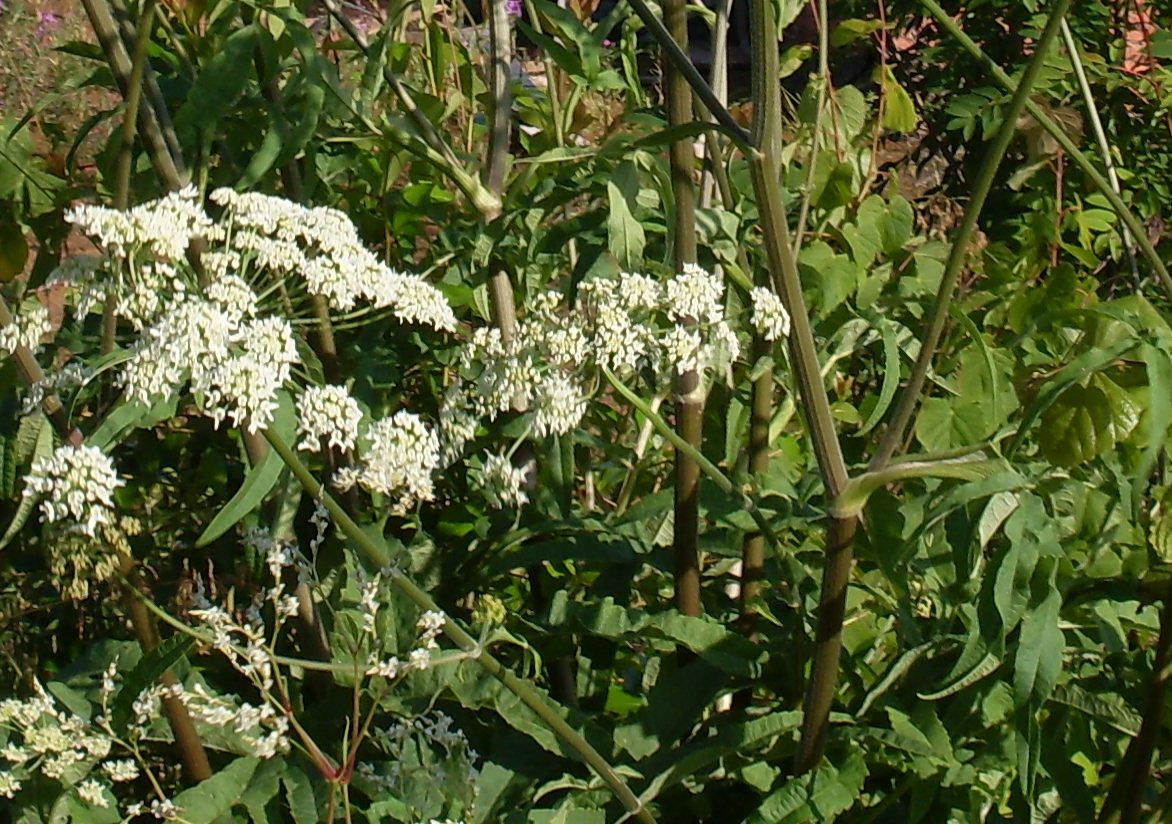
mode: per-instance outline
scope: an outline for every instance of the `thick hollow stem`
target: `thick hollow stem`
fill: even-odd
[[[189,782],[198,783],[211,777],[212,770],[205,750],[186,707],[178,697],[165,694],[161,702],[174,736]],[[122,572],[129,584],[124,589],[124,599],[137,638],[144,654],[158,646],[158,636],[150,613],[136,591],[142,588],[133,559],[126,558]],[[176,686],[179,682],[172,670],[166,669],[160,677],[160,683],[167,687]]]
[[[699,467],[688,453],[677,450],[675,455],[674,568],[676,607],[685,615],[699,615],[701,611],[700,577],[698,543],[699,521]],[[671,143],[669,159],[674,204],[672,239],[676,272],[696,262],[694,155],[692,139],[684,138]],[[676,429],[681,438],[696,450],[701,447],[703,404],[703,388],[698,371],[692,370],[678,376],[676,383]],[[667,110],[669,127],[682,126],[692,122],[692,96],[688,82],[664,50],[663,71],[666,78]],[[673,42],[680,51],[688,52],[687,0],[666,0],[664,7],[665,24]]]
[[[94,31],[112,72],[124,95],[129,91],[132,71],[132,63],[120,34],[118,26],[106,0],[82,0]],[[138,113],[138,127],[145,148],[158,175],[168,190],[177,190],[187,183],[187,173],[181,168],[179,159],[173,156],[152,109],[139,107]],[[149,67],[144,65],[143,71],[149,74]]]
[[[134,50],[131,71],[124,94],[125,111],[120,138],[118,160],[115,180],[114,207],[123,211],[128,208],[130,181],[133,169],[133,148],[138,131],[137,126],[138,114],[142,100],[147,52],[157,4],[157,0],[145,0],[135,35]]]

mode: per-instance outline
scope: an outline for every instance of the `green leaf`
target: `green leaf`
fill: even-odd
[[[313,786],[308,776],[298,767],[294,765],[289,765],[281,779],[284,788],[287,805],[294,824],[316,824],[319,820]]]
[[[0,284],[10,281],[22,272],[28,258],[28,246],[23,230],[13,219],[0,220]]]
[[[1116,441],[1116,431],[1111,400],[1100,387],[1093,384],[1086,386],[1075,385],[1069,388],[1043,415],[1038,437],[1043,456],[1060,466],[1072,468],[1114,448]]]
[[[988,652],[968,669],[936,691],[928,693],[916,693],[920,699],[928,701],[936,701],[958,693],[996,671],[1000,667],[1002,662],[1000,657],[991,652]]]
[[[140,428],[150,428],[161,422],[173,418],[177,407],[177,397],[167,396],[156,401],[153,405],[148,407],[136,401],[124,402],[109,413],[100,426],[87,439],[87,444],[106,451],[120,441],[132,430]]]
[[[258,29],[253,23],[239,29],[228,36],[222,45],[201,68],[184,102],[175,114],[174,125],[178,132],[192,134],[200,131],[215,132],[219,120],[231,109],[254,75],[252,61],[258,38]]]
[[[1051,571],[1048,584],[1044,584],[1045,594],[1039,603],[1035,599],[1023,617],[1015,662],[1014,682],[1015,700],[1022,705],[1032,702],[1032,706],[1039,706],[1048,698],[1056,683],[1061,670],[1064,640],[1058,621],[1062,597],[1054,585],[1054,575]]]
[[[134,669],[123,678],[121,686],[112,703],[110,714],[110,723],[117,732],[125,730],[133,712],[133,704],[141,692],[155,684],[164,673],[185,656],[194,644],[194,638],[185,634],[176,634],[162,641],[158,646],[142,655]]]
[[[16,512],[0,540],[0,549],[6,547],[27,523],[37,505],[38,495],[23,495]],[[41,424],[29,432],[35,432],[35,444],[29,457],[32,462],[43,457],[47,457],[53,452],[53,433],[44,414],[37,413],[24,420],[39,420]],[[22,428],[18,433],[17,454],[23,453],[21,436],[30,434],[24,430],[22,420]]]
[[[275,486],[284,468],[284,463],[276,451],[269,448],[261,460],[248,471],[239,489],[217,514],[196,541],[196,547],[203,547],[220,537],[249,513],[258,508]],[[296,427],[296,419],[292,399],[287,392],[281,391],[279,395],[279,405],[271,424],[286,440]]]
[[[882,103],[882,125],[885,129],[901,132],[911,132],[916,130],[918,123],[918,116],[913,102],[907,91],[896,79],[889,66],[885,63],[879,71],[878,81],[880,84],[883,96]]]
[[[239,798],[239,803],[246,808],[250,817],[255,824],[268,824],[269,819],[265,809],[271,799],[277,795],[280,785],[280,778],[286,767],[285,760],[279,756],[265,760],[256,772],[245,791]]]
[[[260,763],[260,759],[253,757],[240,757],[196,786],[176,795],[172,800],[179,811],[181,819],[189,824],[212,824],[216,819],[230,811],[232,807],[240,798]]]
[[[901,371],[900,366],[900,354],[895,326],[887,322],[880,322],[879,327],[884,347],[884,377],[878,400],[860,429],[858,434],[865,434],[878,424],[890,405],[900,382]]]
[[[607,224],[609,248],[625,271],[636,271],[640,269],[646,241],[644,229],[633,215],[639,191],[638,173],[634,164],[628,161],[619,165],[607,183],[609,206]]]

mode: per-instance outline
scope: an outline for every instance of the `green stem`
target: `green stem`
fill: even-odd
[[[726,134],[743,150],[751,149],[752,145],[749,135],[721,102],[687,55],[644,0],[630,0],[633,8],[673,68],[692,88]]]
[[[640,803],[620,776],[598,752],[545,701],[536,693],[530,685],[507,668],[454,620],[445,614],[444,634],[455,644],[512,692],[581,757],[604,781],[628,811],[645,824],[655,824],[655,819]],[[323,503],[335,524],[362,552],[373,565],[379,568],[390,567],[393,561],[386,549],[369,536],[324,489],[296,454],[275,431],[269,429],[263,434],[308,493]],[[397,588],[422,610],[442,612],[430,596],[401,573],[396,572],[390,578]]]
[[[117,24],[106,0],[82,0],[93,29],[107,60],[109,66],[124,95],[129,89],[132,65]],[[152,110],[140,108],[138,115],[138,124],[145,148],[159,177],[168,190],[178,190],[187,183],[187,174],[181,167],[179,159],[173,156]]]
[[[831,80],[829,65],[829,33],[827,0],[818,0],[819,58],[819,77],[810,151],[807,163],[807,172],[803,187],[803,194],[795,229],[793,244],[793,255],[798,256],[802,246],[814,189],[814,181],[822,136],[823,113]]]
[[[124,94],[125,111],[119,145],[119,150],[115,181],[114,208],[125,211],[129,205],[129,190],[133,167],[133,148],[137,133],[137,119],[142,98],[145,67],[150,36],[158,0],[144,0],[135,38],[131,71]],[[104,354],[110,350],[103,349]]]
[[[1121,186],[1114,163],[1111,148],[1104,129],[1083,64],[1078,46],[1065,17],[1062,21],[1062,34],[1087,110],[1112,190],[1118,195],[1122,192]],[[1139,289],[1140,281],[1134,243],[1130,230],[1125,226],[1123,230],[1123,238],[1132,274],[1134,285]]]
[[[920,349],[907,384],[900,394],[895,411],[870,463],[872,469],[882,468],[888,463],[899,447],[912,418],[947,321],[961,270],[969,256],[969,245],[1005,154],[1017,130],[1017,122],[1027,103],[1036,81],[1061,27],[1062,20],[1071,0],[1054,0],[1045,29],[1035,46],[1035,52],[1014,94],[1002,114],[1002,122],[997,134],[985,157],[960,227],[955,237]]]
[[[697,464],[701,470],[722,492],[731,497],[740,497],[743,505],[775,551],[781,551],[781,545],[769,522],[758,508],[751,496],[744,494],[717,466],[680,436],[663,417],[653,410],[649,404],[620,380],[608,368],[603,367],[603,373],[610,385],[650,421],[656,430],[678,450],[687,453]]]
[[[1060,125],[1055,122],[1040,106],[1027,99],[1025,109],[1046,132],[1050,134],[1093,184],[1104,196],[1131,233],[1140,250],[1157,275],[1167,294],[1172,298],[1172,275],[1155,249],[1141,221],[1113,188],[1110,183],[1095,167],[1090,158],[1078,148]],[[981,62],[1002,87],[1011,92],[1016,91],[1017,85],[1010,76],[993,61],[934,0],[919,0],[924,7],[944,30],[948,32],[964,49]]]

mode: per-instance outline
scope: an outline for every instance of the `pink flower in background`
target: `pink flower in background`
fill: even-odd
[[[522,0],[506,0],[506,10],[509,16],[516,18],[522,17]]]
[[[35,32],[37,36],[43,40],[54,33],[61,26],[62,20],[62,16],[50,11],[42,11],[38,13],[38,26]]]

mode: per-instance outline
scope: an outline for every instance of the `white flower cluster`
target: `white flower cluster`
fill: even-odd
[[[719,277],[698,266],[689,265],[663,285],[643,275],[624,273],[617,279],[594,279],[582,285],[579,302],[587,320],[587,330],[597,362],[624,377],[649,367],[662,380],[694,370],[705,370],[722,360],[734,360],[740,352],[737,338],[725,319],[722,301],[723,286]]]
[[[232,249],[262,268],[278,273],[301,273],[310,292],[325,297],[333,308],[348,312],[361,300],[378,308],[390,308],[400,320],[451,332],[456,326],[455,315],[443,294],[419,277],[398,272],[385,265],[363,245],[352,222],[342,211],[325,207],[307,208],[280,198],[257,193],[239,193],[223,187],[212,192],[211,200],[225,207],[228,239]]]
[[[335,476],[333,485],[345,491],[357,485],[370,492],[392,497],[392,509],[401,515],[419,502],[432,500],[434,496],[433,474],[440,466],[440,447],[438,434],[416,414],[402,410],[389,417],[375,421],[365,434],[369,444],[361,453],[361,459],[355,466],[342,469]]]
[[[0,349],[13,355],[18,348],[24,347],[34,353],[40,351],[42,338],[53,331],[48,308],[45,304],[38,302],[27,311],[14,317],[11,322],[0,328]]]
[[[506,341],[498,328],[478,328],[462,353],[463,371],[471,376],[473,389],[466,395],[449,394],[440,418],[460,423],[465,430],[475,431],[466,414],[491,420],[512,407],[530,409],[535,432],[539,435],[565,434],[575,428],[585,414],[588,392],[582,381],[582,366],[588,363],[590,343],[579,319],[558,314],[556,294],[550,293],[538,299],[529,313],[518,322],[514,335]]]
[[[500,455],[488,454],[484,456],[482,468],[476,475],[477,482],[489,505],[496,509],[519,508],[529,501],[526,490],[526,474],[524,470],[513,465],[509,459]]]
[[[47,372],[43,378],[29,386],[22,403],[22,414],[27,415],[35,411],[43,402],[46,396],[63,394],[82,387],[92,376],[91,371],[79,360],[71,360],[58,369]]]
[[[741,346],[725,318],[721,278],[697,266],[686,266],[684,271],[663,283],[643,274],[624,273],[615,279],[593,279],[581,285],[576,312],[560,310],[560,294],[550,292],[538,297],[507,340],[497,328],[478,328],[462,351],[461,370],[467,381],[449,389],[441,408],[442,466],[454,462],[473,435],[480,418],[491,420],[510,408],[528,410],[534,435],[564,435],[578,426],[586,411],[594,370],[604,366],[624,378],[650,370],[662,382],[694,370],[712,370],[737,358]],[[494,508],[517,504],[522,493],[518,478],[497,461],[486,462],[480,473],[480,483]]]
[[[213,225],[201,206],[194,184],[183,189],[125,211],[94,205],[79,205],[66,212],[65,219],[99,242],[114,258],[127,260],[140,251],[145,253],[144,260],[154,257],[172,261],[181,260],[193,238],[207,234]]]
[[[229,697],[210,694],[203,685],[197,683],[189,690],[180,685],[168,687],[156,685],[144,690],[134,701],[138,731],[141,735],[151,720],[159,717],[159,701],[164,697],[171,697],[181,701],[195,721],[231,731],[235,749],[240,754],[266,759],[288,752],[290,748],[290,724],[286,715],[268,702],[257,706]]]
[[[780,299],[774,291],[765,287],[755,287],[749,292],[753,308],[751,321],[754,327],[763,338],[768,341],[775,341],[788,336],[790,329],[790,317]]]
[[[98,726],[74,713],[60,709],[39,682],[34,681],[34,695],[25,701],[12,698],[0,701],[0,728],[6,731],[4,737],[7,742],[0,751],[0,797],[13,798],[25,782],[38,774],[73,786],[79,797],[93,807],[109,807],[106,786],[92,778],[81,780],[91,765],[108,758],[116,741],[109,729]],[[101,767],[108,772],[110,761]]]
[[[402,321],[453,331],[457,320],[444,294],[421,278],[391,270],[363,245],[350,219],[337,209],[304,207],[276,197],[217,189],[211,199],[224,207],[224,218],[214,223],[205,212],[193,187],[125,211],[83,204],[71,210],[67,218],[103,246],[107,258],[59,267],[52,280],[77,291],[78,310],[84,315],[94,304],[116,297],[118,314],[142,332],[120,377],[128,397],[147,404],[190,385],[201,406],[219,426],[226,419],[255,431],[269,425],[277,405],[276,396],[300,358],[288,319],[262,316],[261,303],[291,276],[301,278],[309,292],[325,297],[333,308],[347,312],[361,303],[390,310]],[[33,344],[48,330],[44,307],[0,331],[0,347]],[[204,237],[213,247],[202,256],[210,283],[200,284],[184,255],[194,237]],[[337,397],[342,406],[334,423],[348,424],[332,437],[334,442],[354,442],[354,409]],[[251,270],[252,284],[241,275]],[[325,425],[321,416],[310,425]]]
[[[416,645],[407,655],[406,661],[394,655],[382,659],[377,652],[370,652],[367,664],[366,675],[372,677],[380,677],[393,680],[413,670],[425,671],[431,664],[431,650],[440,648],[437,640],[446,622],[446,616],[441,611],[427,611],[421,616],[416,625],[420,632]],[[373,634],[373,617],[378,607],[368,602],[379,594],[377,576],[372,587],[368,585],[363,588],[360,610],[364,617],[371,616],[368,633]]]
[[[142,334],[121,377],[128,398],[147,404],[178,391],[187,381],[217,426],[230,416],[235,426],[246,422],[250,432],[267,427],[277,407],[276,393],[288,381],[298,356],[292,330],[287,320],[278,317],[248,318],[242,306],[249,302],[240,293],[249,288],[242,281],[223,284],[223,290],[208,289],[210,300],[181,296]]]
[[[300,396],[298,405],[299,433],[302,437],[297,447],[302,450],[319,451],[324,440],[330,448],[345,450],[353,449],[357,441],[362,414],[358,405],[343,386],[310,386]]]
[[[112,460],[98,448],[86,445],[78,447],[67,444],[57,448],[51,455],[35,460],[25,481],[24,497],[41,496],[40,508],[43,522],[53,522],[67,520],[74,522],[79,531],[91,537],[97,537],[98,526],[111,523],[114,490],[124,484],[115,471]]]

